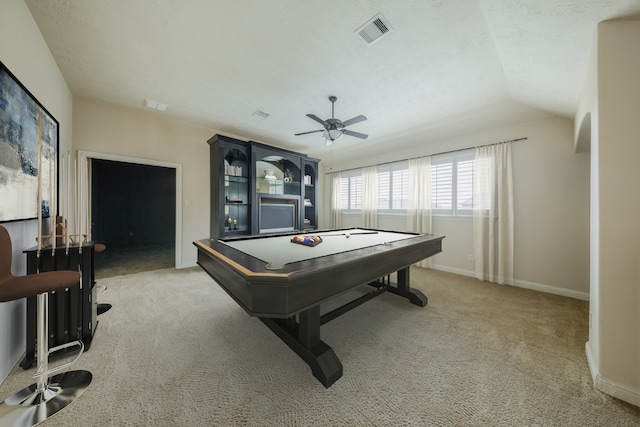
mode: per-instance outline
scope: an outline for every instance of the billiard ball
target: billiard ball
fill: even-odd
[[[350,233],[348,231],[346,234],[345,232],[345,237],[348,238],[350,237]]]

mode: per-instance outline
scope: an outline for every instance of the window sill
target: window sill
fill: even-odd
[[[473,217],[471,216],[463,216],[441,215],[434,215],[433,214],[432,219],[438,221],[462,222],[469,222],[473,221]]]

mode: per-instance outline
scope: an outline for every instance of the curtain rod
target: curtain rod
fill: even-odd
[[[385,162],[376,164],[375,166],[386,165],[386,164],[397,163],[403,161],[407,161],[419,158],[426,157],[448,154],[456,152],[497,145],[512,142],[516,142],[526,140],[529,138],[527,137],[522,137],[518,138],[492,143],[463,148],[446,151],[437,153],[420,156],[413,157],[406,159]],[[366,167],[370,167],[371,165],[367,166],[363,166],[354,168],[344,169],[339,171],[331,172],[330,173],[344,172],[359,169]]]

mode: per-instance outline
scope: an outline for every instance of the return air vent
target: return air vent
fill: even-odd
[[[168,106],[168,105],[160,103],[156,101],[149,99],[145,99],[144,102],[144,106],[150,109],[161,111],[163,112],[167,110]]]
[[[370,45],[383,37],[393,31],[393,29],[390,25],[386,19],[382,14],[375,15],[375,17],[354,32],[368,45]]]

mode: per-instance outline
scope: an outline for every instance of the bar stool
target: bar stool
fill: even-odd
[[[83,352],[84,346],[81,341],[70,342],[50,349],[48,347],[48,292],[61,291],[77,284],[80,279],[80,273],[76,271],[55,271],[14,277],[11,272],[12,246],[10,237],[6,229],[0,225],[0,303],[37,295],[37,369],[34,375],[36,382],[5,399],[0,405],[0,426],[32,426],[41,422],[67,406],[83,393],[92,380],[92,373],[84,370],[68,371],[54,376],[50,374],[63,370],[75,362]],[[48,358],[51,353],[77,345],[79,349],[77,356],[71,361],[50,369],[48,367]]]

